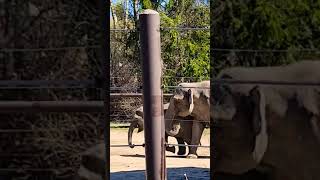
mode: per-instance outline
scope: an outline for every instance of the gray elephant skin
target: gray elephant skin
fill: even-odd
[[[320,165],[320,133],[319,126],[320,86],[291,86],[260,84],[213,84],[211,100],[213,104],[210,106],[214,134],[213,138],[215,159],[213,168],[215,172],[220,172],[238,174],[244,173],[249,170],[261,168],[270,175],[270,179],[277,180],[283,179],[290,180],[296,180],[300,179],[309,180],[319,179]],[[320,61],[313,61],[305,60],[284,66],[264,67],[248,68],[238,67],[228,68],[221,71],[217,77],[218,79],[235,80],[264,81],[305,82],[320,83]]]
[[[188,83],[181,83],[179,84],[170,100],[170,103],[167,111],[165,114],[165,125],[166,133],[170,136],[176,136],[180,131],[182,126],[182,121],[175,117],[184,117],[191,116],[194,120],[192,124],[191,133],[192,135],[190,144],[193,145],[199,145],[202,134],[205,127],[210,121],[210,114],[209,110],[210,100],[210,81],[200,81],[202,82]],[[189,148],[189,152],[186,158],[197,158],[197,146],[193,146]]]
[[[192,119],[194,119],[190,116],[186,116],[188,117],[178,117],[176,118],[181,119],[182,123],[181,124],[181,129],[179,133],[174,136],[179,144],[183,144],[186,142],[187,144],[191,144],[191,137]],[[132,135],[135,128],[138,128],[138,133],[144,130],[143,108],[143,105],[136,110],[134,117],[134,120],[132,121],[128,130],[128,142],[129,146],[133,148],[132,143]],[[178,146],[178,155],[185,155],[186,151],[186,147],[184,146]],[[166,146],[166,150],[170,152],[175,153],[175,147],[170,146],[172,147]],[[164,104],[164,112],[165,114],[169,106],[169,103],[165,103],[167,104]],[[165,133],[165,139],[167,143],[169,134]]]

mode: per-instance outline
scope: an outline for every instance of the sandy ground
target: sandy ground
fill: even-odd
[[[170,152],[166,151],[166,164],[168,175],[168,179],[211,179],[209,178],[210,158],[210,149],[203,147],[204,148],[199,147],[198,150],[199,159],[188,159],[183,156],[179,156]],[[110,150],[110,173],[112,179],[118,179],[119,172],[131,172],[131,176],[123,177],[119,179],[130,179],[130,177],[137,179],[144,179],[145,161],[145,149],[142,147],[136,147],[132,148],[128,147],[111,147]],[[110,134],[110,145],[127,145],[127,128],[112,128]],[[137,129],[133,135],[133,144],[142,144],[144,141],[144,132],[136,133]],[[206,129],[202,136],[201,140],[201,144],[206,146],[210,144],[210,138],[209,129]],[[169,137],[169,143],[176,144],[176,139]],[[184,177],[184,174],[187,174],[187,178]]]

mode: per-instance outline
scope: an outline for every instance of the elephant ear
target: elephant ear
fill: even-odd
[[[255,134],[255,143],[254,148],[252,153],[253,157],[253,158],[258,164],[261,161],[267,149],[268,143],[267,125],[266,118],[266,109],[265,96],[263,92],[260,87],[256,86],[250,91],[249,95],[252,99],[254,108],[253,113],[252,126],[253,124],[253,130]]]
[[[194,107],[193,95],[193,91],[190,87],[190,89],[188,89],[188,95],[189,109],[189,113],[190,115],[193,111]]]

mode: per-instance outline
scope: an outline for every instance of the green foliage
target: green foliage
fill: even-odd
[[[320,32],[320,24],[319,2],[312,3],[308,0],[285,0],[281,1],[269,0],[248,0],[244,1],[226,0],[225,2],[221,1],[213,1],[213,9],[212,14],[214,18],[212,26],[215,28],[212,48],[230,48],[253,49],[291,49],[288,53],[266,53],[248,52],[236,53],[236,57],[231,55],[235,53],[218,52],[214,52],[214,67],[216,71],[229,64],[238,65],[248,65],[252,66],[275,65],[287,63],[303,58],[306,54],[294,52],[293,49],[302,48],[319,48]],[[222,14],[217,14],[220,10]]]
[[[193,77],[192,81],[197,81],[209,78],[210,73],[209,48],[210,32],[207,30],[198,31],[174,30],[165,30],[161,32],[162,59],[164,63],[163,76],[163,84],[173,86],[182,81],[189,81],[190,79],[176,78],[177,74],[182,77]],[[167,0],[169,1],[160,0],[156,2],[151,0],[141,0],[139,3],[138,11],[145,9],[157,9],[160,15],[162,27],[209,27],[209,4],[196,4],[197,0]],[[136,72],[141,72],[140,66],[139,45],[139,37],[137,32],[127,32],[123,33],[113,33],[111,36],[113,48],[112,46],[113,61],[129,64],[135,67]],[[123,24],[123,19],[124,7],[122,3],[118,5],[114,5],[119,22]],[[137,20],[137,17],[129,16],[129,23],[132,24]],[[134,4],[133,0],[128,4]],[[119,70],[114,72],[119,74]],[[111,75],[114,76],[122,76],[120,75]]]
[[[153,9],[153,5],[151,1],[149,0],[142,0],[141,2],[142,6],[142,9]]]
[[[206,30],[188,31],[171,30],[169,31],[162,31],[161,35],[162,47],[162,58],[165,64],[164,79],[164,85],[175,85],[182,80],[186,81],[190,80],[194,81],[198,81],[210,78],[210,62],[209,58],[210,36],[210,32]],[[194,1],[190,0],[179,1],[169,0],[167,5],[165,11],[160,12],[161,22],[161,27],[209,27],[209,9],[208,5],[201,5],[195,6]],[[193,77],[192,79],[184,78],[178,79],[173,77],[178,76],[185,77]],[[180,4],[177,8],[176,4]]]

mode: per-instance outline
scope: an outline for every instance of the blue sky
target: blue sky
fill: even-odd
[[[123,0],[112,0],[111,2],[114,4],[121,2],[123,2]],[[129,13],[132,12],[133,12],[133,8],[132,8],[130,3],[129,9]],[[111,17],[111,13],[110,11],[110,15]]]
[[[115,3],[123,2],[123,0],[111,0],[112,3],[117,4]],[[132,13],[133,12],[133,8],[130,3],[129,9],[129,13]],[[164,0],[164,4],[166,2],[168,2],[168,0]],[[110,13],[110,18],[111,16],[111,11]],[[208,3],[208,0],[205,1]]]
[[[115,4],[121,2],[123,2],[123,0],[112,0],[111,2]],[[130,3],[129,9],[129,13],[132,12],[133,12],[133,8]],[[168,0],[164,0],[164,2],[168,2]],[[111,13],[110,14],[111,16]]]

